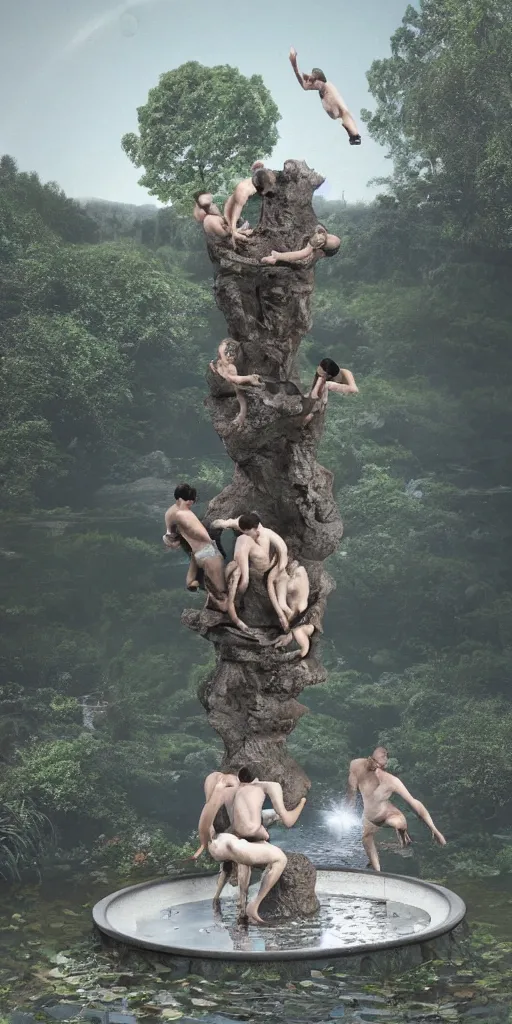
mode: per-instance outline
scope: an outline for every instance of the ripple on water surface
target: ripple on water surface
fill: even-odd
[[[320,896],[320,911],[313,917],[304,921],[294,920],[273,924],[271,928],[255,925],[238,925],[236,919],[236,898],[230,897],[223,900],[221,912],[213,912],[211,899],[182,904],[160,912],[158,916],[138,919],[136,923],[137,936],[186,950],[263,952],[356,946],[392,941],[423,931],[431,921],[426,912],[412,906],[394,902],[348,896],[330,896],[326,894]]]

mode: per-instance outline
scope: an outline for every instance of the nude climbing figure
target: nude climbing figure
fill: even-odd
[[[206,589],[208,593],[207,604],[220,611],[228,611],[228,599],[224,569],[224,560],[215,541],[210,536],[206,528],[191,509],[197,498],[197,490],[185,482],[177,486],[174,493],[175,502],[167,511],[165,515],[166,534],[162,537],[166,547],[173,549],[180,546],[179,540],[180,536],[184,538],[191,550],[195,566],[204,570]]]
[[[340,119],[349,137],[350,145],[361,145],[361,138],[355,122],[337,88],[327,80],[325,74],[318,68],[314,68],[310,74],[301,74],[298,68],[296,50],[292,47],[289,53],[289,58],[296,77],[303,90],[308,91],[318,91],[320,95],[322,106],[331,119]]]
[[[412,842],[408,833],[406,819],[403,813],[390,802],[390,797],[394,794],[402,797],[412,808],[416,814],[430,829],[433,837],[440,846],[446,845],[446,840],[437,828],[424,805],[413,797],[399,779],[386,771],[388,756],[386,748],[378,746],[370,757],[352,760],[350,764],[347,794],[347,801],[354,806],[358,789],[362,796],[364,810],[362,843],[369,859],[369,866],[380,872],[380,863],[374,837],[380,827],[389,827],[394,828],[401,847],[405,847]]]
[[[287,857],[281,849],[268,842],[258,842],[252,843],[228,833],[215,834],[212,829],[212,836],[208,844],[208,850],[213,859],[223,863],[214,898],[214,904],[218,901],[221,893],[231,874],[233,863],[237,864],[239,891],[238,920],[247,919],[253,923],[264,923],[258,913],[261,902],[279,880],[287,864]],[[247,900],[252,867],[265,867],[261,881],[260,888],[255,898],[248,905]]]
[[[304,425],[308,424],[317,411],[321,411],[325,408],[330,393],[343,394],[357,394],[359,390],[351,370],[340,368],[336,362],[329,358],[324,358],[317,367],[311,390],[308,396],[315,404],[316,408],[304,418]]]
[[[218,900],[223,889],[231,874],[231,860],[249,869],[245,871],[238,870],[239,898],[239,915],[246,916],[254,922],[261,922],[258,912],[260,903],[279,878],[286,865],[286,856],[279,850],[280,858],[276,854],[277,848],[268,843],[268,833],[262,824],[262,810],[265,799],[269,797],[273,808],[282,823],[289,828],[296,823],[306,802],[306,797],[302,798],[294,809],[286,810],[282,788],[277,782],[259,780],[250,767],[244,766],[238,772],[238,787],[216,786],[210,800],[203,810],[199,825],[199,836],[202,846],[208,845],[208,849],[214,859],[226,861],[220,874],[214,900]],[[249,851],[256,850],[257,860],[251,857],[245,846],[240,847],[235,844],[225,845],[228,832],[216,837],[223,842],[213,850],[211,839],[214,819],[221,806],[226,806],[231,823],[231,829],[238,842],[248,843]],[[269,871],[263,879],[258,895],[246,906],[250,877],[250,866],[269,864]],[[281,870],[271,870],[276,864],[281,866]],[[228,850],[229,856],[221,851]]]
[[[240,386],[263,387],[263,383],[258,374],[239,375],[234,361],[240,349],[239,343],[230,338],[226,338],[219,345],[217,359],[209,364],[212,371],[222,377],[229,383],[233,385],[239,405],[239,412],[232,425],[241,430],[245,423],[247,412],[247,401]]]
[[[309,591],[309,579],[305,568],[299,564],[297,560],[291,560],[286,570],[280,571],[278,564],[272,567],[267,578],[267,588],[270,600],[275,610],[285,634],[276,641],[274,647],[285,647],[295,639],[299,647],[301,658],[306,657],[310,649],[311,637],[314,631],[313,625],[300,622],[301,618],[308,607]]]
[[[236,226],[244,208],[249,199],[256,194],[263,195],[272,195],[276,184],[276,177],[274,172],[265,168],[261,161],[256,161],[252,167],[252,176],[239,182],[231,196],[226,201],[224,208],[224,217],[234,240],[244,239],[254,232],[250,229],[243,230],[236,227]]]
[[[276,532],[262,525],[258,514],[254,512],[248,512],[234,519],[219,519],[213,521],[212,528],[219,529],[234,529],[242,535],[236,539],[234,558],[241,570],[240,592],[244,593],[249,584],[249,570],[262,575],[270,569],[274,552],[276,553],[280,570],[285,570],[288,562],[288,550],[286,544]]]
[[[299,250],[283,252],[272,250],[270,254],[261,258],[261,264],[273,265],[277,262],[296,263],[307,260],[312,256],[316,262],[323,257],[330,258],[338,253],[341,243],[339,236],[328,233],[326,228],[322,225],[318,225],[315,231],[303,248]]]
[[[237,627],[246,632],[251,632],[250,628],[238,617],[235,605],[237,595],[242,597],[248,589],[251,572],[263,577],[272,565],[272,560],[277,557],[277,567],[281,572],[286,570],[288,555],[287,546],[279,535],[268,528],[263,527],[257,514],[251,512],[234,519],[213,521],[211,529],[233,529],[239,532],[235,545],[233,561],[228,565],[226,572],[228,580],[228,614]]]

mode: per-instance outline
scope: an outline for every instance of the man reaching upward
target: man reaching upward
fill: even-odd
[[[315,67],[310,74],[301,74],[298,68],[296,51],[292,46],[289,56],[296,78],[304,91],[319,91],[322,105],[327,114],[333,119],[339,119],[348,134],[350,145],[361,145],[361,138],[355,122],[339,92],[333,84],[327,80],[325,75],[321,69]]]
[[[442,846],[446,845],[446,840],[436,827],[427,810],[422,803],[414,798],[399,779],[386,771],[388,756],[386,748],[378,746],[370,757],[356,759],[350,762],[347,795],[347,801],[354,807],[358,789],[362,796],[364,811],[362,843],[369,859],[370,865],[375,871],[380,871],[380,864],[374,837],[379,828],[385,826],[394,828],[401,847],[410,846],[411,840],[407,830],[407,822],[403,813],[391,803],[389,798],[394,794],[402,797],[413,809],[419,818],[425,822],[430,829],[435,840]]]

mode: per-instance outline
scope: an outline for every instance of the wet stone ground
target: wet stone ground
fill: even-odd
[[[70,883],[66,900],[61,886],[57,895],[37,888],[19,890],[10,906],[4,902],[0,920],[0,1004],[5,1024],[28,1024],[75,1021],[95,1021],[99,1024],[132,1024],[143,1020],[150,1024],[180,1019],[184,1024],[229,1024],[242,1021],[264,1024],[320,1024],[338,1020],[352,1024],[423,1022],[462,1021],[475,1024],[500,1024],[511,1021],[512,991],[512,942],[502,941],[492,927],[480,925],[455,948],[450,963],[434,959],[408,970],[390,959],[377,974],[369,975],[357,961],[343,960],[283,965],[212,964],[203,969],[203,976],[189,972],[189,963],[156,954],[142,954],[126,948],[106,948],[91,929],[91,904],[103,893],[105,886],[87,896]],[[496,910],[502,915],[506,900],[504,893]]]

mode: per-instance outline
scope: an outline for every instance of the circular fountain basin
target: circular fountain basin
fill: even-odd
[[[442,886],[405,876],[360,870],[324,867],[317,869],[316,891],[321,905],[318,913],[308,920],[284,921],[265,926],[238,924],[236,920],[236,890],[228,886],[223,893],[220,911],[214,911],[212,902],[217,876],[213,873],[188,875],[176,879],[148,882],[122,889],[98,902],[93,909],[94,923],[104,933],[119,942],[190,958],[233,960],[298,960],[358,955],[422,943],[453,931],[465,916],[466,908],[461,898]],[[257,886],[251,886],[250,894],[257,891]]]

